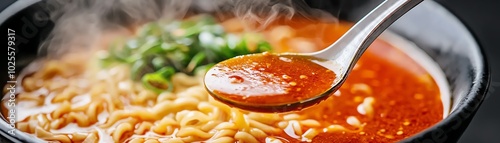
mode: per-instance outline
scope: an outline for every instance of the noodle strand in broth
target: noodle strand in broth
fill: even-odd
[[[159,92],[134,79],[134,67],[127,64],[116,64],[104,69],[98,66],[98,53],[90,58],[83,54],[68,55],[58,60],[46,60],[37,71],[24,78],[22,84],[23,91],[19,92],[17,96],[19,101],[17,108],[20,112],[16,126],[21,131],[31,134],[40,139],[65,143],[123,142],[132,143],[148,143],[165,142],[180,143],[201,142],[232,143],[236,142],[245,143],[265,142],[272,143],[299,142],[392,142],[400,140],[419,132],[442,119],[442,107],[437,86],[431,77],[425,72],[408,71],[403,67],[395,66],[380,56],[373,54],[372,50],[395,51],[386,43],[377,40],[359,62],[344,86],[327,100],[310,108],[295,112],[276,114],[249,112],[233,108],[214,100],[205,90],[203,83],[204,72],[195,72],[191,75],[184,72],[175,72],[169,79],[172,85],[166,84],[170,91]],[[262,33],[267,37],[271,37],[269,41],[276,52],[288,51],[299,52],[315,51],[339,37],[348,28],[349,24],[310,23],[303,25],[275,25]],[[314,26],[323,28],[325,33],[335,33],[322,37],[306,36]],[[312,49],[305,49],[301,45],[310,45]],[[413,61],[406,65],[418,67]],[[106,49],[98,52],[110,53]],[[406,87],[416,87],[413,89],[406,89]]]

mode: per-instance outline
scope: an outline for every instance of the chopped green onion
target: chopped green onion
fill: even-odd
[[[199,52],[199,53],[194,56],[193,56],[186,69],[187,69],[188,73],[189,72],[193,71],[196,66],[200,64],[201,64],[201,63],[205,58],[206,57],[205,53]]]
[[[170,79],[176,72],[174,68],[170,67],[164,67],[159,70],[154,73],[156,73],[160,75],[164,78],[170,80]]]
[[[166,66],[167,64],[167,62],[165,58],[160,56],[157,56],[153,58],[151,62],[155,70],[156,69],[160,69]]]
[[[254,53],[258,53],[271,50],[271,45],[265,41],[262,35],[255,33],[239,33],[244,36],[226,33],[221,25],[216,22],[215,18],[207,15],[200,16],[180,21],[172,21],[168,23],[154,22],[145,25],[140,29],[137,37],[125,43],[124,47],[113,46],[109,48],[109,53],[100,59],[102,66],[108,66],[117,63],[127,64],[131,66],[131,75],[134,80],[142,80],[145,87],[157,92],[169,91],[173,89],[172,87],[171,78],[176,72],[181,72],[189,75],[193,75],[205,72],[216,63],[236,56]],[[257,48],[249,48],[248,42],[257,42]]]
[[[135,79],[139,79],[137,78],[141,75],[142,71],[142,68],[145,67],[145,62],[141,60],[140,60],[138,61],[137,61],[132,65],[131,70],[131,78],[135,80]]]
[[[195,75],[197,73],[204,73],[208,71],[208,70],[216,64],[212,63],[210,64],[209,64],[197,67],[194,71]]]
[[[268,42],[262,41],[257,44],[257,48],[259,52],[271,51],[272,49],[272,47]]]
[[[154,72],[156,73],[151,73],[145,74],[142,78],[142,82],[144,86],[145,87],[155,92],[159,93],[167,91],[167,92],[173,90],[173,86],[172,82],[168,79],[167,79],[160,73],[158,73]]]

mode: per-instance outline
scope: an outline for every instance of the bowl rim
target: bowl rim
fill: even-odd
[[[401,142],[422,142],[421,139],[428,138],[431,136],[431,140],[435,142],[447,142],[447,139],[440,140],[440,134],[444,133],[444,129],[458,125],[467,127],[469,124],[469,122],[463,122],[463,120],[469,119],[473,118],[476,112],[482,103],[485,99],[487,95],[491,80],[491,76],[489,63],[486,56],[484,48],[481,43],[482,43],[475,32],[451,9],[447,8],[438,2],[431,0],[429,1],[425,1],[422,3],[428,3],[428,5],[432,6],[438,10],[441,10],[446,17],[456,23],[461,28],[460,30],[469,36],[476,46],[474,49],[477,50],[479,55],[476,57],[470,57],[470,59],[477,58],[476,60],[483,63],[480,65],[475,65],[483,68],[475,68],[474,71],[480,76],[473,76],[471,85],[470,89],[466,95],[459,102],[457,106],[451,108],[450,112],[446,118],[420,132],[400,141]],[[464,132],[459,132],[459,138],[463,133]]]

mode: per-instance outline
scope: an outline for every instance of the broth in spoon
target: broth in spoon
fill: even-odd
[[[368,14],[358,22],[338,40],[334,43],[321,51],[313,53],[303,54],[289,54],[271,55],[267,53],[259,55],[241,56],[229,59],[218,64],[206,74],[205,81],[205,86],[213,97],[226,104],[250,111],[271,112],[284,112],[298,110],[318,103],[330,96],[332,92],[337,90],[344,82],[358,60],[372,42],[391,24],[404,14],[420,3],[423,0],[403,0],[399,1],[385,1]],[[313,78],[322,79],[307,81],[300,89],[304,88],[305,91],[297,91],[297,94],[289,94],[289,91],[293,90],[292,86],[298,84],[294,81],[287,81],[282,77],[269,77],[269,75],[286,75],[292,73],[300,75],[308,73],[322,73]],[[289,59],[289,57],[295,57],[294,62],[285,62],[273,63],[282,59]],[[268,73],[257,72],[260,68]],[[271,65],[278,65],[271,68]],[[217,73],[222,71],[222,75]],[[256,71],[255,67],[259,67]],[[238,73],[233,75],[230,73]],[[228,82],[233,84],[225,84]]]
[[[256,54],[240,56],[232,59],[221,62],[208,71],[204,80],[212,82],[206,85],[206,89],[220,96],[215,97],[233,106],[243,108],[250,108],[254,110],[265,112],[268,110],[280,111],[285,109],[272,109],[272,106],[282,106],[284,107],[297,106],[292,108],[302,108],[294,104],[317,96],[318,95],[331,93],[330,89],[334,83],[336,75],[332,70],[321,65],[321,63],[325,63],[329,61],[301,56],[289,55],[283,55],[267,53]],[[266,105],[272,105],[270,108]]]

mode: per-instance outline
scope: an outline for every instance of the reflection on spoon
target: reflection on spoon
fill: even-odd
[[[328,90],[333,86],[335,78],[335,73],[330,69],[317,63],[323,63],[332,62],[310,57],[284,54],[280,55],[267,53],[242,56],[224,61],[216,65],[206,73],[205,80],[211,82],[205,86],[212,94],[218,95],[215,98],[233,106],[245,109],[264,112],[268,112],[268,110],[283,111],[282,107],[288,107],[293,110],[300,108],[304,105],[300,102],[312,98],[322,94],[329,94],[334,90]],[[277,105],[281,108],[271,109]]]
[[[208,71],[205,77],[205,86],[211,95],[216,99],[226,104],[243,109],[260,112],[283,112],[297,110],[316,104],[330,96],[335,91],[344,83],[348,75],[356,63],[364,52],[375,39],[392,23],[423,0],[386,0],[357,23],[347,32],[333,44],[321,51],[307,54],[271,54],[267,53],[241,56],[226,60],[216,65]],[[307,78],[304,80],[299,80],[302,75]]]

